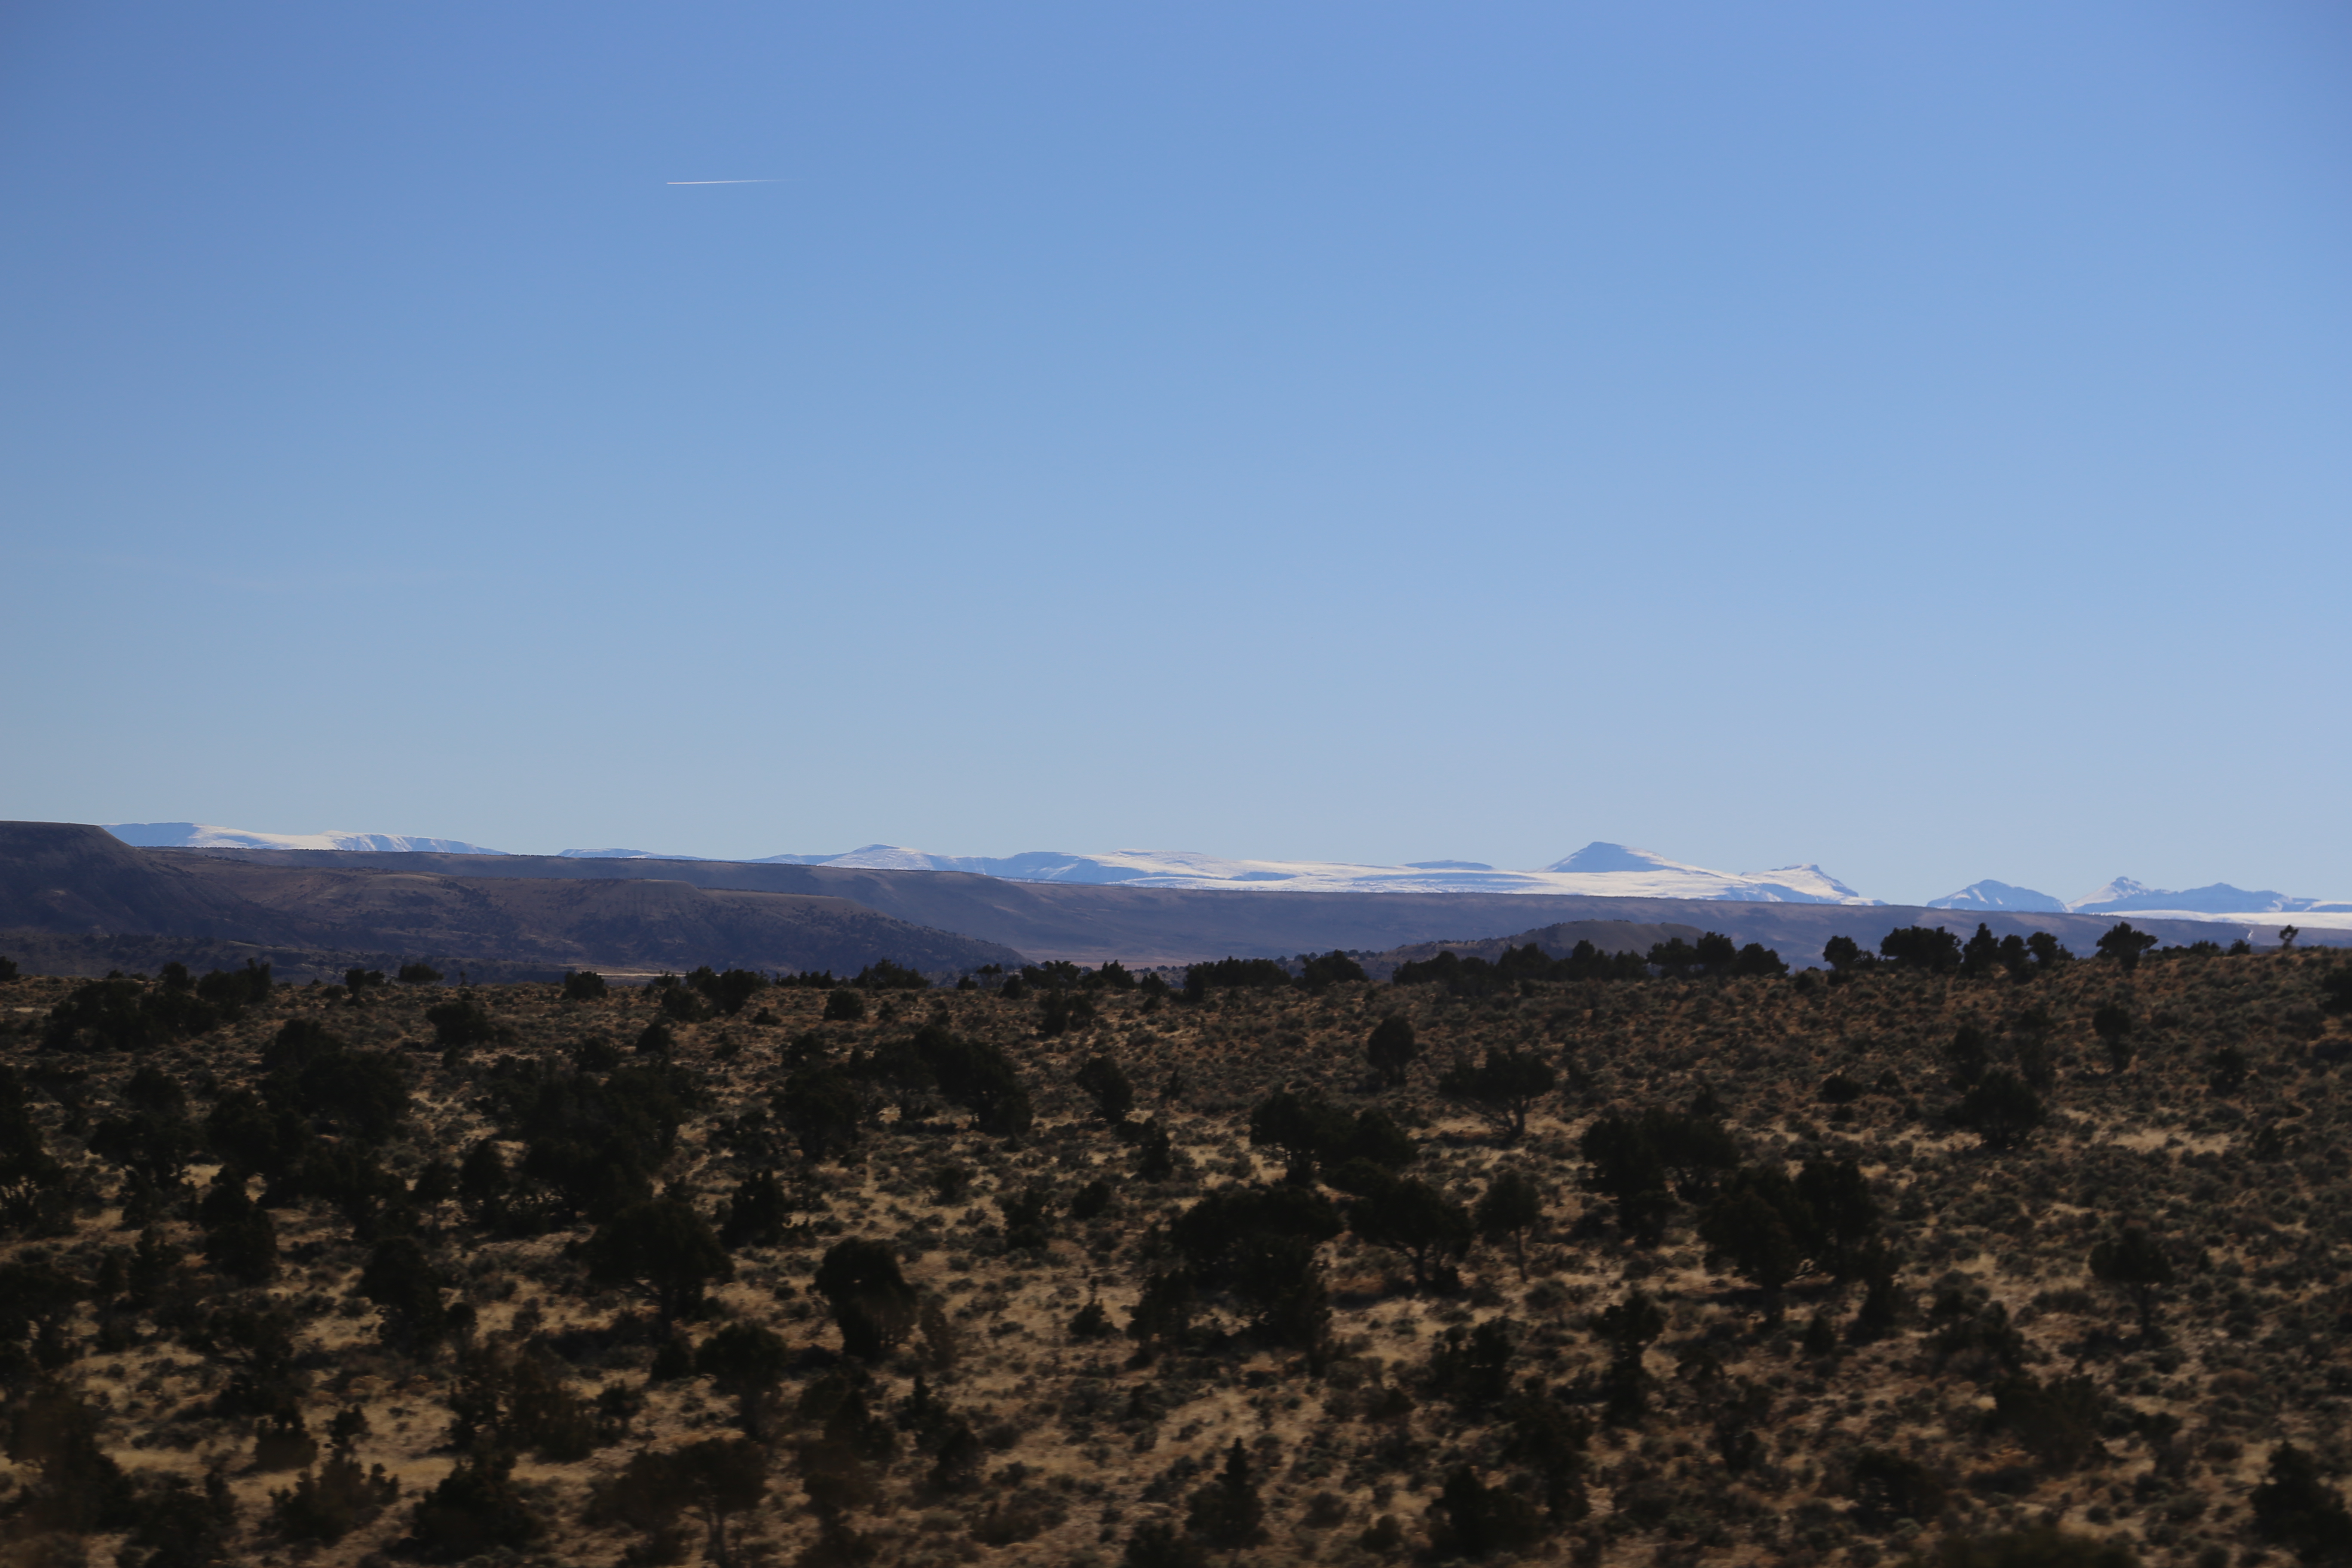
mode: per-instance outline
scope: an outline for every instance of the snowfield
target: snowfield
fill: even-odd
[[[1036,852],[1004,858],[940,856],[898,846],[874,845],[835,857],[777,856],[772,861],[859,868],[951,870],[1023,880],[1118,884],[1141,887],[1333,892],[1480,892],[1850,904],[1874,903],[1811,864],[1747,874],[1711,870],[1621,845],[1596,843],[1549,867],[1535,870],[1496,870],[1463,866],[1375,866],[1291,860],[1230,859],[1197,852],[1131,849],[1084,855]]]

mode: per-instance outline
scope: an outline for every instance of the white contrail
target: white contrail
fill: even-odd
[[[690,185],[713,185],[737,184],[779,183],[772,179],[724,179],[719,180],[671,181],[665,184],[673,186]]]

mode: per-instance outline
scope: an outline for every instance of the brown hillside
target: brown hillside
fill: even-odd
[[[0,1140],[11,1174],[0,1189],[0,1385],[12,1439],[0,1536],[12,1562],[98,1561],[176,1529],[240,1562],[684,1562],[722,1544],[684,1503],[735,1475],[723,1552],[738,1563],[1385,1565],[1456,1560],[1868,1568],[1948,1550],[1951,1563],[2322,1563],[2344,1513],[2348,1132],[2352,980],[2329,954],[2074,962],[2035,977],[1536,982],[1485,995],[1357,982],[1173,998],[1038,969],[1017,1001],[988,991],[866,994],[763,989],[717,1015],[688,987],[564,1001],[551,986],[278,988],[238,1018],[130,1051],[48,1020],[75,982],[0,983]],[[1475,1070],[1514,1051],[1549,1074],[1516,1138]],[[1535,1189],[1523,1232],[1452,1230],[1512,1173]],[[1387,1020],[1410,1021],[1419,1050],[1392,1088],[1369,1069],[1366,1039]],[[2093,1265],[2138,1231],[2147,1300]],[[1668,1163],[1647,1175],[1606,1129],[1654,1125]],[[1373,1110],[1394,1125],[1362,1146],[1405,1168],[1386,1178],[1341,1158]],[[1266,1110],[1280,1089],[1318,1096],[1344,1120]],[[1097,1108],[1114,1089],[1110,1061],[1136,1095],[1123,1129]],[[1967,1085],[2022,1084],[2033,1118]],[[691,1264],[662,1307],[655,1253]],[[630,1251],[656,1211],[677,1244]],[[2089,1544],[1996,1545],[2046,1527]]]
[[[421,858],[479,863],[496,857],[417,857],[383,869],[359,858],[283,867],[237,858],[135,849],[87,825],[0,823],[0,931],[21,933],[14,945],[62,970],[99,973],[128,963],[151,968],[166,958],[217,963],[226,942],[307,972],[371,955],[423,956],[492,973],[548,972],[585,965],[643,972],[709,963],[776,970],[857,969],[882,957],[936,973],[1022,960],[1003,945],[914,924],[832,895],[701,888],[684,881],[482,880],[436,874]],[[158,955],[153,943],[137,938],[177,939],[180,949]]]

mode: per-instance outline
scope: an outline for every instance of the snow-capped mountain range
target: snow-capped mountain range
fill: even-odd
[[[1863,905],[1878,904],[1811,863],[1747,874],[1713,870],[1621,844],[1597,841],[1540,869],[1513,870],[1465,860],[1433,860],[1394,866],[1222,858],[1192,851],[1124,850],[1090,854],[1035,851],[1001,858],[940,855],[899,846],[876,844],[841,854],[778,854],[752,863],[955,871],[1013,879],[1181,889],[1316,891],[1540,893],[1610,897]],[[2352,929],[2352,904],[2241,889],[2224,882],[2183,891],[2158,889],[2122,877],[2075,902],[1997,880],[1983,880],[1927,904],[1935,909],[2149,916],[2273,925],[2284,915],[2305,926]],[[455,839],[356,832],[277,834],[190,823],[108,824],[123,841],[138,846],[499,854],[505,852]],[[648,859],[695,858],[626,848],[562,850],[566,858]]]
[[[1189,889],[1244,888],[1261,890],[1549,893],[1748,901],[1864,904],[1874,902],[1812,865],[1742,874],[1714,871],[1617,844],[1596,843],[1538,870],[1509,870],[1468,861],[1433,861],[1400,866],[1225,858],[1195,852],[1126,850],[1087,855],[1034,852],[1006,858],[939,856],[900,847],[874,845],[839,856],[775,856],[769,862],[878,868],[951,870],[1018,879]]]
[[[504,852],[456,839],[332,830],[310,834],[276,834],[184,822],[105,825],[106,830],[132,846],[162,847],[221,847],[499,854]]]
[[[2352,903],[2292,897],[2268,889],[2250,891],[2222,882],[2186,890],[2156,889],[2129,878],[2118,878],[2082,900],[2067,902],[2039,891],[1988,879],[1928,903],[1931,908],[2095,914],[2141,914],[2148,917],[2274,923],[2280,916],[2294,916],[2301,925],[2352,930]]]

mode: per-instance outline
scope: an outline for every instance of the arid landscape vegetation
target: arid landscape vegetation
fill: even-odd
[[[1559,1560],[1579,1563],[2250,1563],[2345,1557],[2352,1184],[2344,1164],[2352,968],[2326,952],[2033,949],[1904,932],[1794,974],[1762,947],[1675,940],[1638,957],[1521,947],[1488,956],[1230,961],[1162,972],[1045,964],[937,985],[888,963],[851,977],[700,971],[648,984],[458,985],[423,964],[289,986],[256,969],[0,983],[0,1348],[5,1377],[5,1562],[20,1564],[357,1562],[1190,1564]]]

